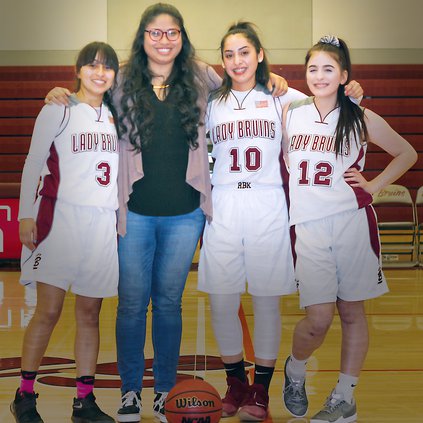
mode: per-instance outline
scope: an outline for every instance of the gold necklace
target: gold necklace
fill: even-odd
[[[152,85],[153,89],[164,89],[169,87],[170,85],[171,84],[167,84],[165,85]]]

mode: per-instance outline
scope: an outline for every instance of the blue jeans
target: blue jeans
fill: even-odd
[[[119,297],[116,326],[117,358],[118,368],[122,383],[122,392],[141,390],[145,364],[144,350],[146,334],[147,309],[151,298],[152,306],[152,339],[154,352],[153,371],[156,391],[168,392],[175,384],[182,331],[182,317],[181,300],[186,281],[199,238],[204,226],[205,217],[201,209],[197,209],[190,213],[176,216],[145,216],[128,211],[127,222],[127,233],[125,237],[120,237],[118,246],[120,273],[118,290]]]

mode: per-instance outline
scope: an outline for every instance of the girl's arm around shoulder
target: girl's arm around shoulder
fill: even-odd
[[[283,115],[282,113],[283,121],[283,130],[286,131],[286,123],[287,115],[291,102],[286,102],[283,107]]]
[[[288,83],[285,78],[279,75],[270,72],[268,84],[267,82],[267,89],[271,92],[274,97],[279,97],[283,95],[287,92],[288,88]]]
[[[208,92],[218,89],[222,83],[222,79],[214,69],[213,67],[206,63],[200,60],[197,60],[196,63],[198,67],[200,75],[201,80],[205,83],[208,89]]]
[[[288,105],[294,101],[301,100],[307,98],[307,95],[296,89],[292,88],[289,87],[286,92],[286,93],[278,97],[277,98],[281,104],[283,108],[288,104]]]
[[[359,105],[363,97],[364,92],[361,86],[357,81],[353,80],[351,81],[350,81],[348,85],[345,86],[345,95],[349,97],[351,101],[352,101],[356,104]]]
[[[284,105],[282,117],[282,146],[283,156],[288,168],[288,155],[287,157],[288,151],[288,137],[286,124],[288,111],[289,107],[291,103],[289,102]]]
[[[365,180],[361,173],[355,169],[349,169],[345,174],[346,181],[353,183],[350,185],[361,187],[371,194],[375,193],[387,185],[391,184],[404,174],[408,169],[412,167],[417,160],[417,153],[410,143],[390,127],[390,125],[381,117],[367,108],[365,111],[365,120],[368,132],[369,139],[367,141],[377,145],[393,157],[393,158],[386,168],[376,177],[370,181]]]

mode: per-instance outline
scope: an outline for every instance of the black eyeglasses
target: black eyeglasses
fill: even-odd
[[[181,31],[173,28],[166,31],[161,31],[163,30],[157,29],[145,30],[145,32],[149,33],[150,39],[153,41],[160,41],[163,37],[164,33],[169,41],[175,41],[179,38]]]

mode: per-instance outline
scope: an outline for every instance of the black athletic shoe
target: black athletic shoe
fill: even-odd
[[[36,408],[36,399],[39,394],[23,392],[19,392],[19,387],[16,392],[14,401],[10,404],[10,410],[14,417],[17,423],[44,423]]]
[[[94,394],[90,393],[87,397],[83,398],[74,398],[73,403],[72,423],[113,423],[116,421],[114,419],[103,412],[101,410],[96,403]]]
[[[168,423],[167,419],[165,415],[165,402],[168,395],[168,392],[157,392],[153,403],[153,412],[155,417],[162,423]]]
[[[142,408],[141,401],[140,392],[134,391],[128,391],[121,397],[122,405],[117,412],[117,422],[139,422],[141,419],[141,414]]]

